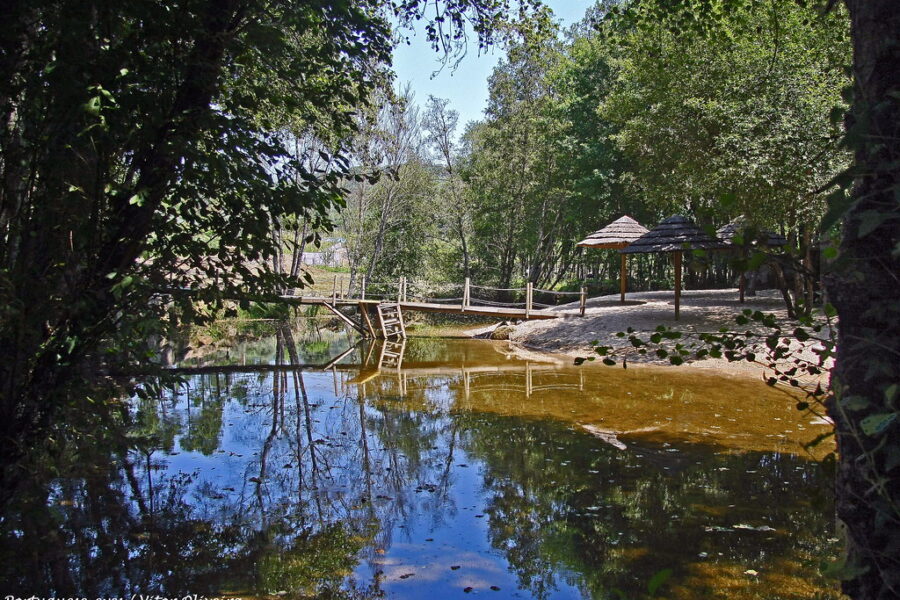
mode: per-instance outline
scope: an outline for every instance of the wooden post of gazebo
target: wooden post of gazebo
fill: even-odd
[[[683,251],[698,249],[720,249],[726,247],[723,242],[706,234],[688,219],[680,215],[675,215],[664,220],[655,228],[637,239],[620,252],[624,254],[639,253],[674,253],[673,259],[675,271],[675,320],[680,319],[680,308],[682,277],[682,265]]]
[[[679,321],[680,315],[681,282],[682,278],[682,251],[677,251],[673,253],[673,257],[675,273],[674,285],[675,303],[675,319]]]
[[[623,216],[605,227],[593,233],[576,245],[582,247],[621,250],[649,231],[629,216]],[[620,260],[620,301],[624,304],[627,287],[627,273],[626,256],[622,254]]]

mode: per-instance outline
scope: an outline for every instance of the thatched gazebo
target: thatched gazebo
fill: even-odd
[[[620,249],[624,248],[650,231],[632,218],[626,215],[616,220],[599,230],[591,234],[575,246],[604,249]],[[626,267],[626,255],[621,253],[620,270],[620,299],[624,304],[627,284]]]
[[[745,224],[741,220],[737,220],[720,227],[716,232],[717,238],[729,246],[737,246],[734,238],[745,228]],[[788,244],[787,238],[774,232],[762,230],[760,233],[766,236],[765,245],[772,247],[780,247]]]
[[[672,253],[675,269],[675,319],[679,320],[682,271],[682,254],[684,250],[694,250],[701,249],[705,250],[726,248],[725,243],[707,234],[682,215],[674,215],[662,221],[659,225],[619,251],[624,254],[645,253]]]
[[[734,239],[746,229],[746,221],[741,217],[721,227],[716,231],[716,235],[726,246],[735,248],[746,254],[751,246],[751,242],[756,240],[744,240],[740,245]],[[770,248],[787,246],[788,241],[784,236],[770,231],[760,231],[759,241]],[[745,300],[746,274],[741,271],[739,283],[739,300],[742,304]]]

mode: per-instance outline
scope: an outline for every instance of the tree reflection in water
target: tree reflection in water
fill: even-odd
[[[192,375],[184,386],[150,399],[130,401],[116,420],[73,441],[63,454],[40,470],[17,508],[2,519],[2,576],[10,593],[103,596],[139,593],[264,595],[285,592],[291,597],[450,597],[471,586],[476,592],[499,588],[497,596],[613,598],[646,596],[647,582],[663,568],[674,572],[664,588],[666,597],[776,598],[839,597],[817,574],[817,562],[833,552],[827,477],[816,463],[769,440],[744,440],[733,449],[668,432],[669,439],[627,438],[627,445],[589,432],[582,409],[615,384],[604,372],[563,367],[532,370],[479,341],[412,341],[400,368],[340,367],[325,373],[286,368],[263,372],[223,372]],[[302,347],[287,328],[279,328],[267,360],[275,365],[301,363]],[[373,354],[364,348],[344,360],[363,362]],[[471,378],[469,372],[496,367],[490,377]],[[771,437],[785,424],[773,421]],[[607,403],[601,414],[616,414]]]

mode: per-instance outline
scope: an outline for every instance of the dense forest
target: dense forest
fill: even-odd
[[[437,284],[466,277],[501,287],[525,280],[556,288],[610,271],[596,254],[579,254],[576,241],[625,212],[649,226],[676,212],[712,229],[741,217],[752,226],[787,235],[798,272],[809,271],[819,250],[828,263],[823,285],[839,319],[837,355],[828,407],[838,439],[837,514],[846,529],[847,556],[836,572],[854,598],[896,598],[900,593],[899,422],[900,304],[896,295],[900,267],[900,12],[896,0],[706,0],[599,2],[576,27],[560,33],[539,0],[316,0],[138,0],[13,0],[4,3],[0,20],[0,460],[0,506],[10,506],[27,474],[53,470],[54,459],[82,436],[111,436],[122,449],[133,443],[108,427],[129,419],[125,400],[153,355],[148,343],[187,323],[203,322],[234,311],[234,297],[282,292],[308,284],[299,255],[327,234],[345,239],[353,285],[402,275]],[[489,104],[482,121],[463,125],[445,100],[419,97],[392,82],[390,64],[395,25],[408,28],[417,22],[449,63],[465,49],[467,37],[480,47],[503,43],[505,57],[491,78]],[[651,283],[668,284],[665,262],[645,265]]]
[[[643,18],[665,5],[645,1],[637,13],[618,10],[615,3],[600,3],[565,33],[547,26],[510,45],[489,81],[489,102],[482,120],[462,125],[446,99],[416,98],[410,88],[383,91],[379,110],[366,116],[353,144],[355,160],[362,169],[387,171],[392,175],[354,185],[337,227],[348,243],[352,280],[364,274],[369,282],[406,276],[436,283],[461,281],[463,277],[504,288],[530,280],[543,289],[578,284],[588,273],[611,279],[617,256],[575,247],[580,239],[626,213],[651,227],[671,214],[684,214],[703,226],[715,228],[735,220],[784,234],[801,263],[828,243],[830,231],[818,233],[831,180],[849,166],[850,152],[840,144],[851,51],[846,13],[837,9],[824,15],[792,1],[747,4],[724,14],[701,33],[674,30],[671,20]],[[636,284],[660,287],[670,275],[664,260],[653,258],[654,266]]]

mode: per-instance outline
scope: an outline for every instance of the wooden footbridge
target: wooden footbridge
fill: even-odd
[[[584,315],[586,303],[586,291],[583,287],[580,292],[565,292],[535,289],[530,282],[523,288],[508,288],[504,289],[472,285],[468,279],[460,286],[462,295],[458,297],[445,297],[436,289],[425,290],[417,294],[411,293],[409,283],[405,277],[401,277],[398,282],[368,287],[363,279],[358,294],[352,294],[338,286],[335,278],[331,295],[285,295],[260,299],[269,302],[281,302],[296,306],[303,305],[322,306],[365,337],[406,339],[404,312],[411,311],[487,316],[502,319],[530,320],[537,319],[552,319],[574,314]],[[566,310],[550,310],[557,305],[534,302],[535,294],[552,297],[578,296],[578,306]],[[485,297],[500,298],[505,294],[508,298],[523,295],[522,302],[506,302]],[[367,293],[367,288],[388,293]],[[386,288],[396,286],[396,294]],[[348,314],[347,309],[354,311],[359,315]]]

